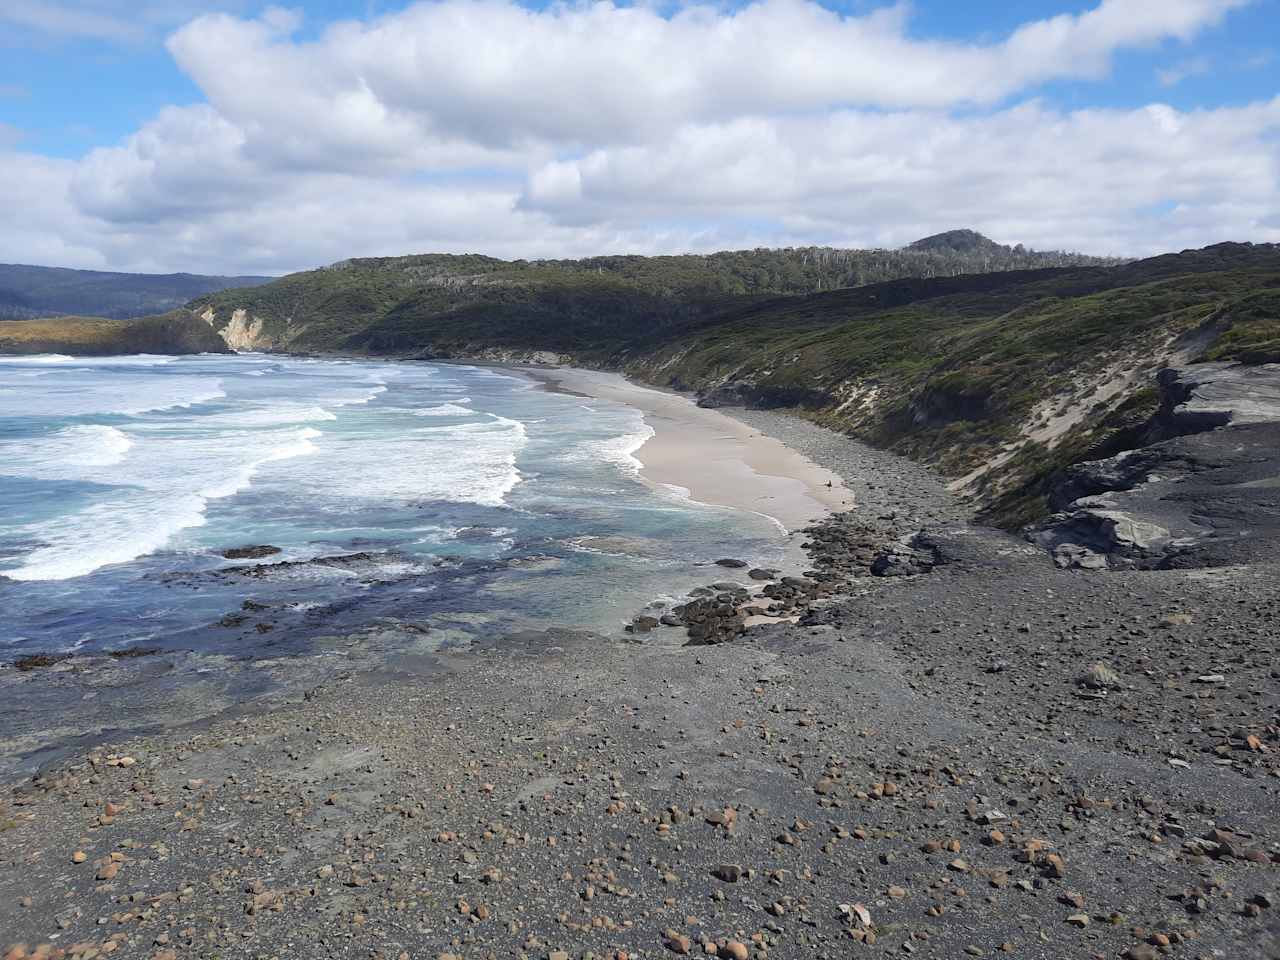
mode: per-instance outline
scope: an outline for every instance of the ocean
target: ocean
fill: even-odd
[[[378,623],[409,624],[421,642],[436,648],[556,626],[616,634],[645,605],[677,602],[693,587],[727,577],[712,561],[725,555],[781,565],[789,547],[774,522],[756,514],[702,505],[641,480],[635,453],[651,433],[641,414],[628,406],[549,390],[516,372],[467,365],[291,358],[253,355],[80,359],[52,356],[0,360],[0,661],[38,653],[99,653],[132,649],[188,651],[243,660],[307,656],[318,641]]]

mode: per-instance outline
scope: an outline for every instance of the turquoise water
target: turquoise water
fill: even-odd
[[[309,638],[350,630],[382,617],[410,621],[454,639],[556,625],[614,632],[648,600],[671,599],[724,574],[707,562],[730,554],[762,563],[781,560],[786,549],[776,525],[759,516],[690,502],[641,482],[633,454],[651,433],[639,411],[622,405],[548,391],[510,371],[456,365],[341,361],[243,355],[231,357],[2,358],[0,367],[0,658],[40,651],[97,651],[137,646],[270,656],[307,651]],[[259,560],[227,560],[221,552],[246,545],[270,545],[280,551]]]

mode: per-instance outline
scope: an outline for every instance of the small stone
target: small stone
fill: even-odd
[[[1066,922],[1078,927],[1082,928],[1089,925],[1090,921],[1090,917],[1084,913],[1076,913],[1067,917]]]
[[[948,863],[947,868],[955,872],[967,873],[971,869],[969,864],[965,860],[957,858]]]
[[[673,952],[677,954],[684,955],[689,954],[691,949],[692,943],[689,937],[674,931],[668,931],[666,935],[666,945]]]
[[[869,928],[872,924],[871,916],[867,908],[862,904],[840,904],[840,911],[847,917],[854,920],[864,928]]]
[[[735,940],[730,940],[725,943],[721,949],[722,954],[734,960],[748,960],[749,956],[749,948],[744,944]]]
[[[1091,689],[1104,689],[1117,686],[1120,681],[1118,673],[1107,664],[1100,662],[1092,664],[1088,669],[1078,680],[1080,684]]]
[[[88,859],[87,854],[83,851],[77,850],[72,855],[72,862],[76,864],[82,864]]]
[[[714,876],[723,881],[729,883],[737,883],[742,877],[744,872],[742,867],[737,864],[719,864],[713,871]]]

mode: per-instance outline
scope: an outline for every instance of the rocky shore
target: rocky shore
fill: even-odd
[[[843,476],[858,506],[809,530],[811,569],[789,579],[740,557],[709,575],[708,611],[727,602],[733,626],[691,637],[689,608],[620,641],[560,631],[497,639],[464,651],[387,656],[381,669],[331,674],[287,703],[86,749],[7,789],[0,801],[0,956],[196,958],[655,958],[680,954],[740,958],[1253,958],[1280,956],[1280,562],[1260,550],[1224,566],[1063,570],[1036,544],[972,524],[968,509],[922,468],[781,415],[753,412],[741,417]]]

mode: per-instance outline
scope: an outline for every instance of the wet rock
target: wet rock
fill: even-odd
[[[260,559],[278,554],[282,552],[281,548],[270,545],[249,545],[225,549],[219,552],[223,558],[231,560]]]
[[[24,672],[47,668],[70,659],[72,655],[65,653],[39,653],[21,656],[13,662],[13,666],[16,670]]]

